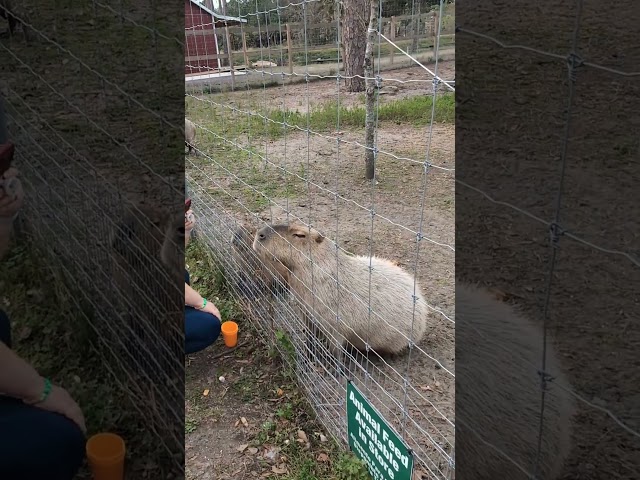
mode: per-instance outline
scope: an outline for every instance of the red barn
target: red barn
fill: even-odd
[[[185,74],[208,73],[221,68],[221,62],[219,58],[219,51],[216,33],[216,28],[246,23],[246,19],[225,16],[218,14],[211,9],[195,0],[185,0]]]

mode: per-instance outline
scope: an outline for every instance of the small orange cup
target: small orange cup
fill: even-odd
[[[112,433],[100,433],[89,438],[86,444],[86,450],[88,462],[93,475],[93,480],[124,480],[124,474],[125,442],[120,436]]]
[[[237,344],[238,330],[238,326],[235,322],[231,321],[227,321],[221,324],[221,330],[223,337],[224,342],[227,347],[231,348],[236,346]]]

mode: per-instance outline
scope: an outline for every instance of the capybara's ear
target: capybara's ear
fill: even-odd
[[[325,238],[320,232],[314,229],[311,229],[311,237],[315,242],[319,244],[323,242]]]

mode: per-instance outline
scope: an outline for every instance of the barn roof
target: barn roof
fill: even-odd
[[[247,19],[244,19],[239,17],[235,17],[227,16],[219,14],[205,6],[204,4],[200,3],[195,0],[190,0],[191,3],[214,17],[216,23],[220,22],[221,23],[232,24],[243,23],[247,23]]]

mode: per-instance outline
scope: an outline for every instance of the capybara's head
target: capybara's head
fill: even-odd
[[[309,253],[310,249],[317,249],[324,246],[325,237],[315,229],[296,223],[288,225],[281,224],[262,227],[256,233],[253,244],[253,248],[264,262],[273,262],[274,260],[283,265],[289,270],[292,271],[296,265],[301,265]]]

